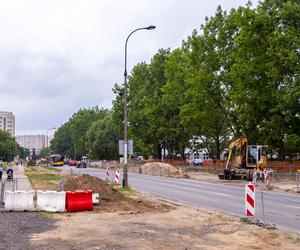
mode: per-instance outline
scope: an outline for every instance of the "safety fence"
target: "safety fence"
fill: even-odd
[[[270,220],[270,216],[271,216],[275,213],[274,210],[278,211],[282,211],[283,215],[288,212],[289,217],[290,217],[294,216],[298,218],[299,214],[291,214],[294,212],[291,212],[287,211],[287,208],[290,208],[295,212],[299,211],[300,207],[300,199],[296,196],[286,196],[279,193],[272,192],[264,190],[262,189],[264,188],[257,188],[257,192],[256,198],[258,202],[257,207],[257,209],[261,210],[261,215],[260,213],[261,218],[265,221]],[[272,199],[273,203],[270,203],[270,199]],[[276,208],[275,206],[276,203]]]
[[[25,178],[16,178],[12,181],[1,180],[0,199],[1,209],[7,211],[35,211],[58,212],[63,212],[67,210],[68,212],[77,211],[81,211],[90,210],[93,204],[99,203],[99,194],[95,193],[92,193],[92,191],[64,191],[64,179],[62,179],[58,182],[57,189],[59,191],[47,190],[21,190],[24,186],[24,182],[29,181]]]

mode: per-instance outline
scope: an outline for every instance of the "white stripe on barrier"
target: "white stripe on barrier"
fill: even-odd
[[[106,169],[105,177],[106,181],[109,181],[110,177],[110,169],[108,166]]]
[[[93,204],[99,204],[99,193],[93,193],[92,196]]]
[[[9,191],[6,191],[5,194],[6,200],[5,198],[5,203],[4,207],[6,211],[34,211],[34,191],[32,190],[28,191],[17,191],[13,192]]]
[[[118,184],[119,186],[120,176],[120,170],[118,169],[116,169],[115,178],[115,184]]]
[[[66,192],[62,191],[63,192],[51,191],[46,191],[44,192],[40,190],[38,190],[37,193],[37,202],[36,204],[37,210],[41,211],[54,212],[64,212],[65,210],[65,206]]]
[[[269,174],[273,172],[273,170],[265,170],[264,173],[265,183],[268,187],[269,183]]]

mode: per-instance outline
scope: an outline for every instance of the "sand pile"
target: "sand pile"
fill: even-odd
[[[173,166],[169,164],[165,163],[157,162],[153,162],[151,163],[147,163],[142,166],[141,172],[144,174],[160,175],[165,176],[175,176],[180,175],[179,170]]]

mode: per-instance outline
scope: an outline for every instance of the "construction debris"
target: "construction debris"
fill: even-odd
[[[253,219],[246,217],[242,217],[240,220],[241,222],[249,224],[253,224],[258,226],[269,230],[273,230],[277,229],[277,228],[275,224],[271,224],[266,222],[263,222],[257,219]]]

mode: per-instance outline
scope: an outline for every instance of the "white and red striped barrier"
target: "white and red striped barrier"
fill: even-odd
[[[273,170],[265,170],[264,173],[264,180],[266,185],[268,186],[269,184],[269,174],[273,172]]]
[[[110,168],[108,167],[106,168],[105,177],[106,181],[109,181],[110,177]]]
[[[255,188],[254,184],[246,184],[245,189],[245,216],[253,218],[255,215]]]
[[[115,178],[115,184],[119,185],[120,183],[119,184],[120,180],[120,170],[118,169],[116,169]]]

